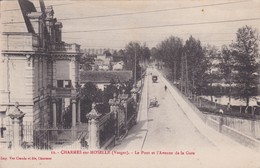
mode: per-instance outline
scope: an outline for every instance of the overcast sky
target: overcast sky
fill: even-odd
[[[110,48],[117,49],[124,48],[129,41],[135,41],[146,42],[148,47],[153,47],[170,35],[177,36],[183,39],[184,43],[190,35],[201,40],[203,44],[210,44],[220,46],[223,44],[228,44],[235,39],[235,34],[238,28],[245,25],[249,25],[260,30],[260,0],[186,0],[164,1],[82,1],[62,1],[64,0],[55,1],[45,0],[46,5],[53,5],[55,17],[63,23],[63,40],[69,43],[74,42],[81,44],[82,48]],[[220,21],[221,23],[196,24],[198,23],[213,22]],[[233,22],[234,20],[255,19],[257,20],[239,21]]]

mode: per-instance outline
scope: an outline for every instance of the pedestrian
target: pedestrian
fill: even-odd
[[[230,112],[231,110],[231,106],[229,102],[227,104],[227,112]]]
[[[166,84],[164,88],[165,90],[166,91],[167,91],[167,87]]]
[[[220,112],[223,116],[224,111],[221,109],[219,109],[219,114]]]

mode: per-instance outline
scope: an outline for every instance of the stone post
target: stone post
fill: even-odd
[[[88,134],[89,134],[88,138],[87,142],[88,140],[89,149],[93,150],[94,149],[98,149],[100,148],[99,141],[99,129],[98,122],[97,118],[101,116],[96,109],[96,104],[94,103],[92,104],[92,108],[91,112],[86,115],[86,116],[88,119]]]
[[[76,124],[76,102],[77,102],[74,98],[71,103],[72,103],[72,137],[75,139],[77,135]]]
[[[118,97],[121,103],[124,108],[125,120],[125,124],[127,124],[127,102],[126,102],[129,96],[127,95],[129,94],[125,94],[125,90],[123,88],[122,92],[123,93],[118,96]]]
[[[20,148],[23,140],[23,118],[25,114],[26,113],[24,113],[19,109],[19,105],[16,101],[15,106],[15,108],[13,112],[9,114],[9,116],[12,120],[13,128],[13,138],[12,147],[13,149],[17,149]]]
[[[137,102],[137,95],[138,91],[136,87],[135,87],[131,90],[131,94],[134,98],[135,102]]]
[[[80,103],[80,99],[78,99],[78,103],[77,106],[78,104],[77,113],[77,123],[80,124],[81,122],[81,112]]]
[[[219,118],[219,130],[220,134],[222,131],[222,127],[224,123],[224,121],[223,114],[221,114]]]
[[[251,128],[251,133],[253,138],[256,138],[255,129],[255,120],[251,120],[250,122]]]
[[[55,130],[57,127],[57,112],[56,108],[57,110],[56,101],[55,99],[52,99],[52,106],[53,118],[53,122],[52,126]]]
[[[113,94],[114,98],[109,100],[110,109],[110,113],[111,111],[114,115],[115,123],[115,132],[116,140],[118,139],[120,135],[119,134],[119,126],[118,113],[118,109],[120,102],[119,98],[118,100],[117,97],[116,93]]]

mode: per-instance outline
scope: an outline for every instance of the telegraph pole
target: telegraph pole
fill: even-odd
[[[134,72],[134,87],[136,87],[136,45],[135,47],[135,59]]]
[[[184,69],[184,63],[183,54],[182,52],[181,61],[181,78],[180,85],[181,93],[183,93],[184,77],[184,71],[183,73]]]
[[[189,91],[188,88],[189,90],[189,85],[188,72],[188,65],[187,60],[187,56],[185,53],[185,71],[186,75],[185,73],[186,77],[186,87],[185,91],[186,95],[187,95]]]

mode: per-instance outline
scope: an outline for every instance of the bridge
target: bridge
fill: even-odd
[[[167,154],[167,152],[184,153],[185,157],[168,157],[155,157],[151,163],[145,163],[155,167],[165,162],[171,162],[171,166],[184,167],[188,166],[197,167],[225,167],[229,166],[234,167],[253,167],[260,164],[257,160],[259,153],[254,150],[258,149],[252,145],[247,147],[214,129],[209,126],[212,121],[207,119],[196,111],[178,91],[175,87],[170,84],[156,69],[148,68],[146,78],[145,76],[140,110],[137,119],[137,125],[130,130],[127,137],[122,141],[120,145],[116,146],[113,150],[123,151],[125,150],[134,151],[132,150],[147,152],[155,151],[163,154]],[[149,100],[154,97],[158,99],[159,107],[149,107]],[[158,81],[153,83],[151,74],[158,76]],[[163,89],[166,85],[168,90]],[[246,136],[248,138],[253,141],[255,140]],[[249,143],[255,143],[250,141]]]

